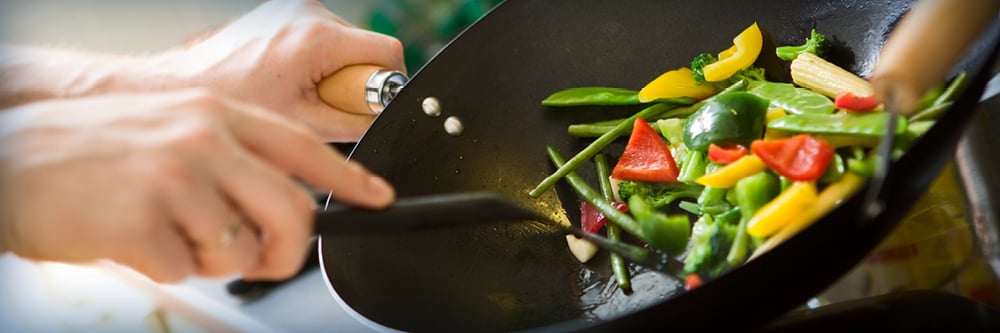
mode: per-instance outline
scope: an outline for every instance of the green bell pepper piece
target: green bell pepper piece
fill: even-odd
[[[687,215],[682,214],[678,215],[667,215],[659,212],[646,203],[641,196],[633,195],[628,202],[629,210],[636,219],[642,229],[642,239],[655,248],[665,252],[670,255],[679,255],[686,249],[688,241],[690,237],[691,225],[690,221]]]
[[[833,158],[824,173],[817,181],[821,184],[830,184],[835,182],[841,179],[844,175],[846,171],[846,164],[843,158],[840,154],[834,154]]]
[[[735,238],[727,256],[727,262],[733,266],[741,264],[745,261],[749,250],[750,240],[746,230],[748,222],[760,207],[766,204],[775,198],[780,192],[781,185],[779,179],[768,171],[764,171],[743,179],[734,186],[733,190],[736,196],[741,215]]]
[[[738,144],[748,147],[753,140],[758,139],[763,135],[765,119],[769,101],[749,93],[741,91],[734,91],[714,96],[706,101],[689,119],[684,128],[684,142],[690,150],[707,150],[709,145],[713,143],[719,145]]]

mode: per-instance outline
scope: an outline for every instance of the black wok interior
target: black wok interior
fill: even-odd
[[[553,170],[545,154],[545,145],[554,145],[569,157],[588,143],[566,135],[567,124],[623,117],[638,107],[550,109],[539,104],[550,93],[569,87],[602,86],[638,89],[664,71],[686,66],[697,53],[720,51],[731,46],[731,38],[755,21],[770,39],[760,60],[772,78],[785,77],[785,68],[766,49],[772,45],[800,44],[814,27],[834,38],[836,47],[831,60],[866,77],[888,32],[911,1],[817,1],[545,0],[508,0],[467,30],[415,75],[354,149],[351,157],[395,184],[399,196],[486,190],[496,191],[567,224],[578,219],[578,199],[564,183],[535,200],[526,193]],[[552,226],[531,222],[379,236],[323,237],[320,252],[327,277],[339,296],[356,312],[382,325],[405,331],[454,331],[573,330],[580,329],[613,330],[634,327],[758,326],[795,306],[834,281],[868,251],[841,255],[814,239],[846,239],[862,228],[848,229],[819,224],[762,258],[694,291],[685,294],[676,280],[650,271],[635,277],[635,293],[624,295],[613,286],[606,252],[586,264],[579,264],[568,251],[563,233]],[[443,110],[440,117],[425,116],[420,104],[425,97],[437,97]],[[443,123],[449,115],[460,118],[465,130],[458,137],[445,133]],[[592,166],[578,170],[580,175],[595,184]],[[603,324],[601,319],[630,319],[630,324]],[[857,243],[859,251],[878,242],[875,238]],[[631,314],[654,305],[662,312]],[[880,226],[872,234],[886,232],[890,226]],[[721,311],[727,313],[726,320],[715,319]]]

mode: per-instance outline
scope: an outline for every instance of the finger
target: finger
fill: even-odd
[[[256,263],[258,246],[251,233],[239,234],[242,222],[239,214],[233,210],[224,192],[218,187],[218,183],[202,155],[191,158],[182,157],[189,155],[180,154],[183,156],[161,163],[160,174],[156,181],[161,193],[160,197],[169,217],[195,250],[197,262],[197,273],[206,276],[217,276],[240,271]],[[242,149],[230,138],[213,136],[211,140],[201,136],[194,136],[198,141],[187,141],[189,149],[211,151],[219,156],[234,149]]]
[[[906,13],[895,28],[883,47],[876,65],[870,77],[877,94],[904,113],[913,113],[921,97],[934,85],[942,81],[955,63],[996,16],[1000,2],[989,0],[975,1],[919,1]],[[914,52],[919,50],[920,56],[914,56]],[[935,45],[930,49],[926,45]]]
[[[302,114],[310,119],[300,119],[300,123],[307,124],[320,138],[323,142],[357,142],[363,135],[371,125],[375,119],[375,115],[369,111],[367,114],[361,114],[349,112],[332,107],[322,102],[314,102],[305,102],[301,109],[308,110]]]
[[[164,283],[177,283],[190,276],[195,270],[195,262],[192,250],[187,240],[169,219],[165,218],[149,221],[149,225],[143,233],[135,234],[128,239],[122,241],[121,246],[116,248],[111,257],[112,260],[130,267],[157,282]]]
[[[246,216],[260,231],[261,246],[257,263],[244,271],[246,277],[269,279],[277,279],[289,277],[299,270],[308,248],[308,240],[312,235],[312,217],[315,209],[313,199],[304,188],[298,185],[284,173],[248,153],[220,164],[215,168],[221,181],[221,186],[232,199],[234,204],[245,212]]]
[[[233,132],[242,143],[264,160],[319,188],[332,190],[337,198],[349,203],[372,208],[384,207],[394,200],[395,194],[391,186],[382,179],[355,163],[344,164],[345,157],[321,141],[309,130],[252,105],[243,105],[244,112],[233,112],[230,116],[240,118],[229,122]]]
[[[376,65],[391,70],[396,70],[406,73],[402,44],[399,40],[393,37],[368,30],[356,28],[339,28],[343,33],[338,34],[329,40],[334,47],[324,48],[323,59],[331,59],[331,62],[324,66],[324,77],[329,75],[338,70],[349,65],[364,64]]]
[[[217,238],[214,244],[196,247],[197,274],[208,277],[215,277],[224,276],[236,272],[243,272],[255,267],[260,259],[261,246],[257,228],[251,226],[240,219],[237,214],[232,223],[226,226],[225,230],[218,231]]]

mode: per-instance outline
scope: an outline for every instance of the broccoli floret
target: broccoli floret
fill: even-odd
[[[725,223],[714,222],[710,215],[705,214],[692,227],[691,246],[684,260],[685,266],[683,270],[687,273],[697,273],[701,277],[709,279],[717,277],[724,273],[730,268],[727,263],[726,258],[737,232],[737,226]]]
[[[807,38],[805,44],[794,46],[782,46],[776,48],[776,53],[779,58],[786,61],[791,61],[804,52],[812,53],[824,58],[831,47],[830,43],[825,35],[817,32],[816,29],[812,29],[811,33],[811,37]]]
[[[703,186],[695,184],[671,183],[651,183],[631,181],[623,181],[618,184],[619,197],[626,201],[634,195],[637,195],[643,198],[645,202],[654,208],[658,208],[666,206],[678,199],[685,198],[695,199],[702,193]]]
[[[695,57],[692,61],[690,66],[693,73],[693,77],[697,85],[702,85],[706,83],[704,76],[704,67],[719,60],[716,57],[709,53],[702,53]]]
[[[718,61],[716,57],[708,53],[702,53],[695,57],[691,63],[692,75],[697,85],[701,85],[708,84],[715,87],[718,90],[722,90],[737,82],[742,80],[751,81],[761,81],[765,80],[764,69],[752,66],[741,70],[737,72],[728,79],[718,82],[707,82],[704,77],[704,67]]]
[[[765,81],[765,70],[762,68],[752,66],[737,72],[728,80],[730,84],[734,83],[740,80],[745,80],[750,82],[759,81]]]

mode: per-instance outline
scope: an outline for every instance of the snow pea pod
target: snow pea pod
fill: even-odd
[[[882,137],[890,114],[883,112],[862,114],[847,113],[829,114],[808,114],[790,115],[776,119],[767,124],[767,128],[791,132],[817,134],[832,134],[855,135],[873,137]],[[905,133],[907,126],[907,122],[902,116],[899,120],[896,132],[897,135]]]
[[[542,101],[542,106],[571,106],[594,105],[632,105],[639,104],[638,92],[633,90],[619,88],[599,87],[577,87],[559,91],[552,94]]]
[[[576,87],[559,91],[552,94],[542,101],[543,106],[557,107],[580,106],[610,106],[633,105],[644,104],[639,100],[638,91],[623,88],[603,87]],[[693,104],[695,100],[691,98],[682,97],[680,98],[670,98],[658,99],[650,102],[668,102],[683,105]]]
[[[832,114],[836,109],[832,101],[828,97],[804,88],[798,88],[791,84],[761,81],[753,83],[748,92],[762,98],[770,100],[771,105],[785,110],[789,114]]]

